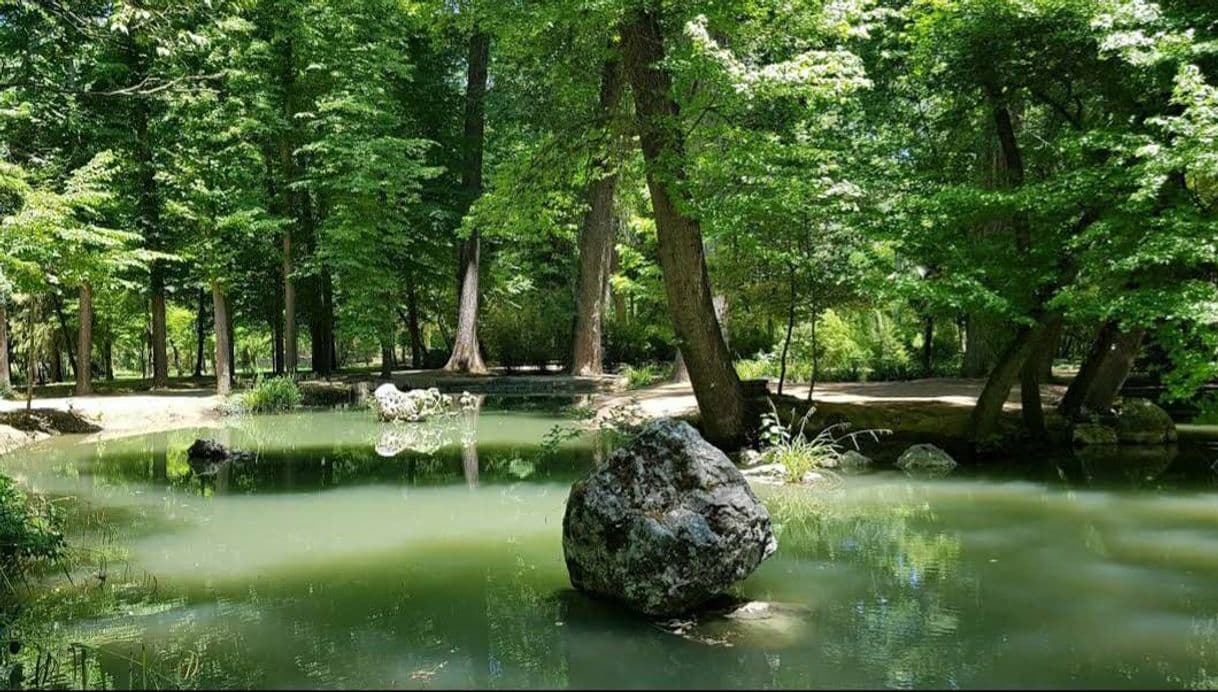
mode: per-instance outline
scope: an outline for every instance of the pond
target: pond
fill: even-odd
[[[780,525],[780,551],[738,588],[739,596],[775,604],[776,617],[662,626],[585,599],[570,590],[560,548],[563,505],[570,483],[593,465],[605,446],[590,434],[572,440],[551,431],[574,420],[555,409],[490,402],[476,415],[395,435],[364,412],[318,412],[246,418],[219,430],[187,430],[98,443],[62,438],[3,460],[3,468],[39,492],[69,498],[73,541],[114,557],[72,576],[77,590],[106,591],[113,607],[102,616],[85,607],[59,610],[57,640],[87,645],[57,657],[52,683],[125,687],[959,687],[1024,686],[1181,687],[1218,685],[1218,502],[1210,449],[1186,450],[1167,462],[1025,459],[1018,473],[958,473],[946,479],[920,479],[885,470],[850,478],[841,491],[780,490],[764,493]],[[198,434],[258,453],[258,459],[204,479],[192,475],[184,451]]]

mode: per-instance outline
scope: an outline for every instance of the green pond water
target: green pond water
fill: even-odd
[[[67,577],[51,574],[41,587],[69,594],[107,589],[112,608],[100,616],[86,607],[56,611],[55,641],[88,645],[88,654],[58,652],[49,684],[131,687],[920,687],[1210,687],[1218,685],[1218,498],[1212,451],[1198,448],[1149,459],[1028,459],[1001,474],[962,471],[943,479],[921,479],[886,470],[849,478],[841,491],[763,491],[781,531],[779,552],[736,589],[738,597],[771,603],[772,617],[657,625],[571,592],[561,554],[561,519],[568,487],[603,454],[603,442],[590,436],[559,442],[549,431],[572,420],[551,409],[490,402],[475,416],[395,433],[363,412],[317,412],[243,419],[222,429],[172,432],[104,442],[62,438],[0,461],[0,466],[38,492],[69,499],[73,541],[110,555],[104,584],[92,568]],[[186,463],[185,450],[198,435],[258,453],[257,459],[199,479]]]

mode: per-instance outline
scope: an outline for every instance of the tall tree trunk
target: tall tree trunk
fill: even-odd
[[[214,368],[216,379],[216,391],[218,395],[226,396],[232,392],[232,377],[233,369],[231,345],[228,330],[225,326],[229,324],[229,313],[225,294],[218,281],[213,281],[211,285],[213,305],[214,359]]]
[[[1063,416],[1072,419],[1077,417],[1084,406],[1089,391],[1098,373],[1103,361],[1111,349],[1119,334],[1119,328],[1115,322],[1106,322],[1100,329],[1089,351],[1059,404],[1059,410]]]
[[[924,376],[929,377],[933,376],[933,350],[934,328],[934,317],[928,314],[923,317],[923,330],[922,363],[922,367]]]
[[[391,339],[382,339],[381,344],[381,358],[380,377],[384,379],[389,379],[392,375],[394,355],[393,343]]]
[[[52,299],[54,308],[60,329],[60,335],[67,352],[69,364],[74,377],[78,377],[78,368],[74,348],[72,344],[72,336],[60,297],[57,293],[52,293]],[[57,364],[55,368],[57,375],[57,380],[62,379],[61,364]],[[55,350],[56,356],[62,356],[59,348],[57,339]]]
[[[93,290],[90,282],[86,281],[80,286],[79,309],[79,338],[77,352],[79,357],[76,372],[76,380],[75,393],[79,396],[87,395],[92,393],[91,380],[92,374],[91,361],[93,334]]]
[[[637,8],[628,15],[622,27],[622,50],[636,106],[635,110],[658,235],[658,252],[669,309],[682,354],[688,367],[705,435],[712,443],[726,447],[741,444],[745,435],[745,404],[742,389],[716,316],[699,223],[683,213],[687,201],[682,199],[686,160],[684,137],[679,120],[679,108],[672,95],[671,77],[661,65],[664,58],[663,38],[657,17],[649,9]]]
[[[463,153],[462,186],[466,195],[465,205],[466,211],[482,191],[483,152],[485,133],[485,104],[490,36],[476,29],[470,39],[468,65]],[[479,301],[480,231],[475,227],[461,249],[459,260],[460,274],[460,287],[458,305],[458,324],[452,352],[444,370],[452,372],[483,373],[487,371],[481,355],[477,331]]]
[[[1014,339],[1008,346],[991,372],[973,410],[971,418],[971,438],[975,444],[987,444],[998,432],[1003,409],[1011,389],[1020,376],[1025,362],[1039,331],[1038,327],[1023,326],[1018,331]]]
[[[104,376],[108,382],[113,382],[114,378],[113,355],[113,340],[111,336],[107,335],[103,342],[102,348],[103,352],[102,356],[103,360]]]
[[[786,329],[780,361],[780,376],[777,388],[777,395],[782,396],[787,372],[787,361],[795,323],[797,295],[794,269],[790,273],[790,291]]]
[[[411,368],[420,369],[424,366],[424,346],[419,321],[420,320],[416,286],[412,283],[408,291],[408,328],[410,336],[411,360]]]
[[[4,299],[0,299],[0,393],[6,393],[11,390],[12,384],[9,350],[8,317],[8,305]]]
[[[296,293],[293,279],[292,236],[290,226],[285,226],[282,241],[282,275],[284,291],[284,325],[283,329],[285,369],[286,373],[294,375],[297,371],[298,358],[297,347],[296,320]]]
[[[152,388],[168,388],[168,361],[166,315],[166,302],[163,270],[154,267],[153,271],[151,304],[152,340]]]
[[[1046,360],[1051,360],[1054,346],[1062,328],[1063,318],[1058,313],[1048,317],[1044,326],[1037,335],[1021,371],[1021,412],[1025,426],[1035,438],[1043,440],[1048,437],[1040,391],[1041,378]]]
[[[197,293],[198,299],[198,309],[196,321],[196,331],[197,343],[195,364],[193,372],[194,377],[198,378],[202,376],[204,371],[205,363],[206,309],[206,292],[204,288],[200,286]]]
[[[611,155],[612,135],[606,130],[622,94],[623,80],[620,59],[611,59],[602,66],[601,90],[598,107],[599,150],[594,167],[594,176],[588,191],[590,208],[585,217],[579,240],[579,273],[576,297],[576,316],[571,363],[571,374],[583,376],[603,374],[603,328],[609,270],[614,242],[613,205],[618,176]]]
[[[1115,399],[1128,376],[1147,332],[1142,327],[1128,330],[1123,330],[1113,339],[1112,346],[1104,355],[1096,369],[1094,378],[1084,397],[1083,407],[1089,410],[1103,412],[1112,408]]]
[[[27,302],[27,370],[26,411],[31,411],[34,385],[38,363],[37,341],[35,337],[35,323],[37,307],[37,298],[31,295]]]

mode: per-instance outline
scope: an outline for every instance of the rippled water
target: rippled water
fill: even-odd
[[[95,444],[63,439],[4,460],[3,467],[40,492],[75,498],[76,539],[123,553],[102,589],[114,589],[122,606],[117,615],[71,619],[62,638],[98,650],[85,682],[65,664],[64,680],[79,685],[205,687],[640,687],[1039,686],[1170,687],[1218,685],[1218,496],[1206,449],[1155,459],[1024,460],[1019,472],[918,480],[888,470],[853,478],[837,493],[792,490],[764,493],[780,525],[780,551],[739,587],[739,596],[771,604],[765,616],[659,626],[570,592],[561,553],[561,516],[568,487],[603,452],[594,438],[544,443],[553,426],[572,422],[552,412],[487,409],[458,421],[389,435],[364,412],[321,412],[248,419],[221,430],[176,432]],[[198,433],[259,454],[257,460],[202,479],[191,473],[184,451]]]

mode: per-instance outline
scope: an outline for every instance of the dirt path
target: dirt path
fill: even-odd
[[[66,411],[71,409],[100,426],[103,431],[89,435],[88,440],[108,439],[188,427],[211,427],[219,424],[220,417],[216,409],[220,399],[208,390],[174,390],[169,392],[34,399],[34,408],[52,408]],[[0,455],[45,436],[26,434],[5,426],[0,426]],[[0,400],[0,412],[22,410],[25,406],[23,401]]]
[[[984,385],[985,380],[977,379],[935,378],[894,382],[838,383],[821,383],[816,386],[813,399],[817,402],[840,404],[855,404],[903,402],[931,402],[972,409]],[[602,411],[625,403],[635,399],[643,413],[651,417],[680,416],[691,414],[698,408],[689,383],[666,383],[647,388],[625,392],[607,398],[599,407]],[[1041,392],[1046,405],[1064,395],[1065,387],[1060,385],[1044,385]],[[807,395],[808,387],[806,383],[784,386],[784,394],[804,399]],[[1020,390],[1017,384],[1012,390],[1006,405],[1007,410],[1019,410]],[[770,384],[770,391],[774,392],[774,383]]]

